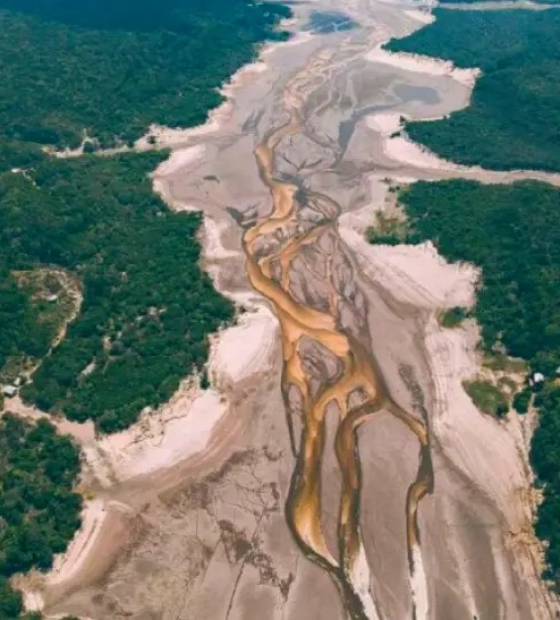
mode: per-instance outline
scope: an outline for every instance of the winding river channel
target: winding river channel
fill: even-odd
[[[163,194],[178,208],[201,207],[207,216],[207,265],[219,288],[251,309],[272,309],[281,351],[266,388],[256,367],[242,383],[214,376],[241,415],[251,408],[243,440],[250,446],[274,445],[279,451],[279,504],[291,537],[290,543],[276,521],[255,523],[256,537],[269,547],[271,565],[279,576],[294,561],[293,540],[307,562],[288,572],[289,596],[278,602],[246,607],[239,592],[248,576],[246,564],[237,577],[225,616],[249,618],[256,608],[266,617],[380,619],[524,619],[552,617],[552,605],[541,583],[538,544],[532,534],[528,470],[518,436],[477,413],[460,387],[474,356],[473,344],[442,332],[436,317],[443,307],[472,300],[474,281],[443,285],[445,267],[435,258],[433,275],[422,273],[422,253],[396,266],[394,255],[368,247],[362,236],[376,209],[391,207],[391,183],[464,177],[492,183],[544,176],[537,173],[499,173],[459,167],[406,152],[399,158],[387,148],[387,121],[403,114],[418,118],[435,118],[468,104],[474,78],[432,65],[411,66],[379,55],[379,46],[393,36],[403,36],[430,21],[429,13],[418,6],[352,0],[295,5],[294,35],[289,42],[265,48],[259,62],[238,74],[228,92],[229,99],[204,132],[188,135],[187,147],[200,149],[192,163],[162,177]]]
[[[134,545],[105,571],[103,581],[83,576],[45,596],[52,609],[105,620],[119,613],[138,619],[193,620],[553,620],[556,605],[541,581],[541,549],[531,529],[533,501],[523,433],[515,421],[507,426],[478,413],[462,388],[462,381],[477,372],[476,331],[443,330],[438,319],[443,309],[474,302],[476,270],[444,264],[432,248],[374,247],[365,243],[365,232],[378,210],[395,208],[394,184],[459,177],[502,183],[524,178],[544,178],[558,185],[558,177],[536,173],[509,173],[457,168],[402,145],[392,151],[387,144],[400,115],[431,119],[468,105],[473,82],[438,65],[384,58],[378,47],[393,36],[404,36],[431,21],[428,11],[418,4],[398,4],[368,0],[316,0],[294,4],[293,37],[286,43],[265,46],[257,62],[241,71],[226,89],[227,101],[202,128],[165,135],[173,155],[154,175],[156,189],[176,209],[204,211],[204,264],[219,289],[237,303],[240,322],[215,338],[209,371],[213,386],[204,403],[219,408],[211,440],[203,451],[163,471],[118,484],[104,492],[121,510],[114,520],[133,519]]]
[[[253,287],[270,301],[280,322],[284,363],[282,383],[292,446],[296,462],[286,508],[287,518],[297,543],[306,556],[333,575],[339,584],[349,615],[357,620],[369,617],[365,610],[369,605],[374,618],[380,617],[372,602],[363,600],[354,581],[355,566],[362,549],[359,527],[360,497],[360,464],[357,430],[364,423],[374,424],[375,415],[384,409],[399,418],[418,439],[422,456],[417,477],[409,487],[406,505],[408,554],[411,573],[414,569],[414,548],[419,545],[417,506],[422,497],[433,488],[427,421],[403,410],[391,397],[379,366],[364,321],[367,310],[366,298],[349,275],[350,262],[345,256],[346,249],[337,232],[337,220],[341,210],[336,202],[320,192],[307,190],[301,179],[296,176],[288,181],[278,180],[274,167],[276,151],[287,138],[303,133],[305,125],[305,88],[309,74],[329,80],[332,63],[331,54],[317,53],[305,70],[295,75],[285,88],[284,109],[289,116],[283,124],[272,129],[255,151],[261,178],[272,195],[273,211],[267,218],[250,227],[245,233],[243,241],[249,277]],[[337,529],[337,547],[332,554],[325,541],[322,525],[321,501],[322,470],[328,408],[336,410],[338,421],[333,441],[342,481]],[[297,261],[299,276],[320,282],[323,295],[297,295],[292,291],[290,275]],[[351,317],[351,324],[344,326],[342,311]]]

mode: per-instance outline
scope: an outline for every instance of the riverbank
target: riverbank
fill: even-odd
[[[554,329],[547,317],[547,297],[557,298],[548,278],[534,283],[540,292],[535,291],[525,300],[522,295],[516,300],[519,310],[504,309],[499,301],[504,292],[498,293],[500,277],[506,272],[509,289],[523,291],[529,279],[522,270],[535,274],[539,269],[529,260],[522,260],[523,269],[507,267],[518,256],[518,252],[501,254],[497,264],[491,259],[494,248],[508,243],[508,238],[515,237],[517,249],[529,247],[509,227],[524,220],[521,229],[526,230],[532,239],[544,239],[543,231],[537,232],[542,218],[546,221],[546,232],[552,236],[551,247],[555,247],[559,239],[554,222],[558,190],[537,184],[515,185],[510,189],[457,182],[420,184],[401,190],[400,199],[413,231],[412,236],[420,240],[437,239],[439,249],[450,260],[470,261],[483,268],[483,283],[475,313],[484,331],[482,344],[488,352],[496,346],[502,347],[512,355],[530,360],[530,373],[541,372],[555,382],[555,345],[542,334]],[[553,485],[544,496],[544,504],[535,494],[527,503],[527,522],[520,530],[533,536],[533,563],[550,579],[556,574],[555,555],[558,533],[549,525],[557,491]],[[387,137],[385,152],[391,159],[426,169],[446,170],[459,177],[472,175],[473,169],[446,162],[405,138],[396,137]],[[548,455],[550,448],[547,438],[555,424],[554,388],[551,384],[535,402],[542,405],[543,424],[537,430],[530,458],[538,473],[549,479],[551,468],[550,459],[542,456],[542,448]],[[455,37],[448,34],[462,19],[458,16],[443,20],[438,32],[447,32],[450,41],[447,54],[461,62],[471,54],[483,54],[484,43],[461,25],[463,41],[457,42],[457,51],[454,56]],[[506,424],[524,457],[529,483],[535,480],[529,465],[528,448],[521,445],[530,437],[534,422],[517,414],[511,407],[511,393],[509,404],[510,410]],[[392,45],[392,49],[415,49],[424,53],[429,47],[430,36],[417,35],[401,44]],[[528,117],[532,105],[538,107],[539,96],[535,95],[525,106],[516,106],[516,111]],[[522,328],[515,317],[519,313],[533,312],[535,317]],[[543,24],[543,38],[549,27],[549,18],[536,19],[528,16],[525,23]],[[471,22],[499,21],[499,15],[488,17],[472,13]],[[535,529],[548,546],[539,548],[533,533],[535,514],[539,514]],[[521,375],[514,391],[528,390],[528,376]],[[416,138],[422,126],[408,121],[404,127]],[[526,132],[526,153],[532,153],[534,132]],[[451,118],[459,119],[477,113],[475,98],[475,109],[452,114]],[[383,123],[373,117],[372,126],[376,131],[388,133]],[[542,217],[527,209],[528,204],[539,204],[543,207]],[[468,222],[476,222],[474,235],[466,241]],[[448,121],[430,121],[435,133]],[[540,178],[557,184],[556,175],[541,174]],[[551,269],[555,269],[556,261],[554,254],[547,254]],[[549,607],[557,608],[557,600],[550,594]],[[503,219],[495,213],[502,208],[509,214]],[[480,367],[472,370],[472,376],[484,375]],[[476,255],[472,253],[480,243],[485,249]],[[491,75],[498,87],[499,71]],[[488,227],[483,223],[487,216],[494,223]],[[521,333],[527,337],[527,344],[521,343]],[[532,122],[543,122],[540,113]],[[510,173],[510,182],[520,172]],[[531,257],[539,252],[532,246]],[[432,45],[442,49],[441,41]],[[504,14],[504,24],[511,17]],[[463,162],[473,163],[469,156]],[[507,67],[507,61],[502,60],[502,67]],[[483,154],[477,161],[486,161]],[[481,152],[479,142],[475,152]],[[540,307],[532,301],[538,298]],[[485,62],[493,62],[487,55]],[[501,46],[500,53],[508,52]]]
[[[113,490],[137,510],[133,539],[99,585],[87,578],[48,603],[47,609],[110,618],[115,605],[132,617],[144,612],[181,618],[294,619],[316,615],[324,620],[340,620],[350,608],[359,618],[372,617],[472,620],[472,616],[524,620],[528,617],[552,618],[532,555],[525,463],[511,432],[477,411],[460,384],[477,366],[475,329],[442,330],[438,318],[443,308],[472,304],[478,273],[472,268],[447,265],[429,244],[418,248],[371,248],[361,236],[376,210],[395,200],[386,177],[407,180],[444,174],[392,161],[382,153],[384,136],[366,127],[366,118],[376,113],[436,116],[468,97],[468,86],[454,85],[451,76],[424,74],[365,59],[389,34],[406,35],[421,23],[416,14],[382,3],[369,7],[349,1],[342,7],[358,25],[347,32],[315,35],[266,51],[266,68],[240,84],[220,128],[188,139],[184,167],[172,166],[161,179],[160,191],[178,208],[200,208],[206,217],[204,244],[217,250],[203,260],[217,288],[251,311],[240,314],[240,324],[213,343],[209,376],[229,406],[210,445],[183,463],[124,481]],[[345,587],[342,597],[316,553],[348,567],[348,573],[334,575]],[[358,493],[348,494],[357,465],[362,475]],[[341,504],[348,513],[343,541],[339,519]],[[251,279],[270,301],[266,302],[252,290],[246,269],[249,265]],[[298,19],[304,23],[310,7],[297,6]],[[412,512],[407,497],[420,491]],[[412,545],[405,532],[420,532]],[[341,563],[340,548],[349,550]]]
[[[102,576],[132,540],[130,535],[122,536],[127,529],[136,527],[139,497],[129,503],[113,499],[123,497],[123,486],[141,487],[140,498],[176,485],[180,472],[206,468],[218,463],[243,427],[234,410],[238,385],[272,371],[277,353],[277,327],[270,312],[253,293],[224,290],[216,273],[217,265],[238,255],[222,243],[223,228],[219,222],[205,217],[200,234],[202,261],[209,274],[214,274],[216,288],[235,304],[240,313],[233,325],[221,330],[212,337],[206,374],[213,386],[201,391],[199,375],[186,378],[171,399],[157,410],[147,412],[127,430],[106,436],[96,436],[92,423],[79,425],[63,420],[55,423],[61,432],[70,434],[81,446],[84,459],[83,486],[97,498],[86,502],[82,518],[82,526],[65,554],[57,557],[53,570],[44,576],[31,575],[30,580],[17,582],[24,592],[27,609],[32,610],[50,608],[69,592]],[[221,91],[226,101],[210,114],[206,124],[186,130],[158,130],[158,145],[173,149],[170,156],[153,173],[154,190],[177,212],[200,210],[174,201],[167,185],[169,178],[196,164],[204,153],[204,145],[185,146],[197,139],[224,128],[236,89],[261,71],[264,62],[241,68]],[[9,406],[23,416],[38,419],[47,416],[17,399]],[[272,51],[275,46],[266,46],[263,51]]]
[[[402,62],[407,62],[412,53],[444,58],[446,63],[453,63],[464,71],[469,67],[480,67],[482,74],[474,89],[471,105],[464,110],[452,113],[448,118],[434,123],[407,123],[406,129],[411,138],[444,157],[460,164],[498,170],[513,170],[520,169],[559,172],[560,151],[549,130],[550,120],[560,106],[560,101],[552,86],[560,73],[560,63],[554,59],[558,43],[557,33],[560,22],[560,11],[552,7],[544,11],[523,10],[501,11],[454,11],[437,8],[435,22],[408,38],[389,42],[388,51],[403,53]]]
[[[202,452],[209,463],[240,426],[223,418],[230,405],[223,393],[232,377],[221,369],[226,363],[236,380],[265,368],[272,350],[259,351],[259,359],[234,358],[231,337],[243,329],[242,340],[255,339],[252,324],[246,317],[228,333],[229,343],[214,339],[211,353],[207,335],[232,319],[232,307],[216,291],[200,267],[196,231],[202,218],[188,214],[173,215],[147,188],[146,173],[165,158],[160,154],[132,152],[160,148],[155,135],[131,146],[152,117],[177,125],[200,121],[236,87],[230,81],[219,94],[213,86],[255,56],[256,45],[266,39],[283,40],[286,35],[276,28],[280,17],[289,15],[289,8],[271,2],[264,10],[247,2],[233,2],[208,21],[208,10],[193,7],[166,31],[167,45],[150,25],[124,24],[126,32],[112,28],[114,2],[92,32],[87,0],[75,13],[87,19],[78,27],[62,12],[53,20],[42,19],[51,7],[18,6],[21,12],[0,11],[7,42],[16,30],[32,32],[19,56],[4,64],[3,94],[9,100],[12,77],[18,75],[18,93],[34,84],[28,102],[40,91],[39,102],[19,119],[20,106],[12,107],[3,120],[13,134],[4,134],[0,178],[4,203],[2,228],[8,237],[17,229],[17,250],[0,257],[6,334],[19,333],[18,338],[0,338],[0,364],[33,355],[33,370],[17,396],[5,402],[16,414],[38,422],[47,416],[29,403],[58,414],[53,420],[61,433],[70,433],[82,447],[84,466],[78,491],[88,497],[81,514],[82,525],[66,553],[57,556],[51,573],[17,581],[26,590],[25,604],[38,610],[90,580],[97,581],[114,565],[120,551],[134,541],[140,505],[120,500],[121,483],[163,475]],[[46,259],[79,279],[84,290],[83,301],[60,340],[40,351],[45,334],[32,312],[9,301],[16,287],[10,270],[33,270]],[[165,107],[145,90],[132,115],[125,112],[136,96],[117,73],[129,62],[148,73],[148,59],[161,68],[159,55],[172,47],[176,68],[151,73],[150,82],[160,81],[152,95],[166,99]],[[53,81],[33,78],[34,63],[27,64],[24,71],[13,67],[37,45],[50,68],[57,67],[56,93],[51,92]],[[79,504],[67,508],[65,531],[41,544],[41,568],[48,568],[47,545],[60,550],[79,525]],[[214,41],[195,65],[177,52],[190,54],[197,37],[184,37],[174,29],[194,25],[196,30]],[[210,262],[220,257],[219,233],[208,220],[199,231],[209,249],[200,259]],[[243,297],[248,316],[256,314],[258,338],[271,333],[270,317],[262,307]],[[179,151],[157,171],[159,180],[197,158]],[[198,383],[208,382],[202,371],[209,356],[220,360],[208,362],[221,391],[201,391]],[[88,104],[87,111],[71,93],[81,82]],[[29,242],[29,230],[40,218],[41,236]],[[120,433],[99,439],[88,418],[95,418],[97,430]],[[180,88],[181,76],[197,85],[194,93]],[[70,41],[75,53],[68,65],[67,49],[59,40]],[[179,386],[181,377],[195,369],[197,376]],[[59,296],[49,290],[44,296],[55,307]],[[226,62],[218,48],[230,38]],[[46,301],[35,297],[28,300],[29,310]],[[133,21],[145,17],[145,6],[134,12]],[[103,103],[90,104],[103,89]],[[12,596],[6,587],[0,607]],[[89,88],[101,78],[104,89]],[[161,7],[158,17],[165,20],[167,7]],[[120,226],[122,216],[128,217],[126,230]],[[192,74],[203,66],[203,79]],[[168,349],[171,340],[183,350]],[[231,19],[236,29],[223,27]],[[49,117],[51,103],[58,111]],[[75,422],[63,419],[61,409]],[[154,483],[144,483],[151,494]],[[213,114],[217,120],[225,106]],[[95,62],[87,61],[93,49]],[[169,260],[182,263],[171,268]],[[116,43],[120,53],[110,52]],[[124,95],[126,105],[117,102]]]

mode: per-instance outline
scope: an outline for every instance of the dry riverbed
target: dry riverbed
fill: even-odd
[[[301,31],[310,11],[343,11],[357,24],[354,29],[326,34],[299,32],[289,42],[263,48],[258,62],[240,71],[223,90],[228,98],[203,127],[179,132],[153,127],[153,134],[174,153],[154,174],[154,187],[173,208],[203,210],[204,265],[217,285],[239,308],[239,322],[214,337],[209,367],[212,389],[202,392],[195,377],[187,379],[173,401],[126,432],[98,440],[90,427],[70,427],[83,446],[86,457],[83,485],[88,497],[83,531],[47,578],[31,577],[26,587],[29,606],[43,607],[53,618],[64,612],[99,620],[127,617],[136,619],[315,620],[369,619],[406,620],[519,620],[555,618],[555,604],[539,579],[541,549],[531,530],[532,502],[524,439],[515,419],[506,425],[478,412],[462,388],[462,381],[477,373],[477,326],[456,330],[441,329],[437,318],[444,308],[472,304],[478,275],[474,267],[447,265],[430,244],[414,248],[369,247],[363,237],[376,212],[390,205],[389,183],[463,176],[487,182],[532,177],[558,182],[557,176],[464,169],[427,154],[399,134],[400,117],[435,118],[468,104],[476,72],[459,72],[445,63],[382,53],[380,44],[393,36],[403,36],[431,20],[426,11],[379,2],[320,0],[296,7],[295,30]],[[20,413],[36,416],[19,403]]]

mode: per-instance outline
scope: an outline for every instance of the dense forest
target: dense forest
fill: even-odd
[[[105,146],[138,138],[151,123],[187,126],[202,122],[210,109],[221,101],[216,88],[253,55],[258,42],[285,36],[276,29],[280,18],[290,15],[290,9],[277,3],[260,4],[251,0],[147,0],[121,0],[0,0],[0,183],[0,374],[17,359],[44,360],[21,391],[24,399],[46,411],[63,413],[73,420],[94,419],[99,430],[110,432],[129,426],[144,408],[166,402],[185,375],[204,364],[208,351],[207,335],[234,316],[232,305],[214,290],[211,280],[199,269],[200,246],[196,236],[202,219],[194,214],[173,214],[152,192],[148,174],[167,156],[163,153],[103,158],[91,155],[75,160],[52,160],[41,151],[43,146],[77,146],[85,132]],[[49,353],[54,334],[52,322],[45,321],[35,300],[22,287],[15,274],[39,269],[61,269],[81,283],[83,300],[78,318],[69,325],[65,339]]]
[[[560,126],[556,121],[560,113],[560,90],[557,86],[560,79],[560,10],[460,11],[435,9],[436,22],[404,39],[391,41],[387,46],[388,50],[418,53],[453,61],[458,67],[479,67],[484,70],[475,87],[470,107],[454,113],[447,119],[430,122],[408,122],[405,128],[412,139],[425,145],[438,154],[459,163],[503,170],[520,168],[560,171]]]
[[[560,387],[550,384],[536,398],[536,404],[540,411],[540,420],[539,425],[533,437],[531,448],[531,462],[540,484],[544,486],[544,501],[539,505],[536,527],[538,537],[548,542],[546,553],[548,568],[544,576],[553,580],[560,589]]]
[[[0,166],[23,166],[32,161],[38,152],[32,145],[78,146],[85,132],[105,146],[135,140],[154,122],[169,126],[190,126],[203,122],[209,110],[220,102],[219,86],[254,55],[255,45],[266,39],[284,37],[275,29],[279,18],[291,14],[284,5],[240,0],[83,0],[79,2],[64,0],[0,0],[0,140]]]
[[[208,111],[222,100],[217,88],[254,55],[257,43],[286,36],[276,28],[280,18],[291,15],[285,5],[239,0],[0,0],[0,317],[0,376],[5,383],[6,367],[19,369],[21,360],[36,367],[21,393],[24,399],[46,411],[62,413],[75,420],[93,419],[99,430],[109,432],[128,427],[146,406],[156,406],[169,399],[183,377],[204,365],[208,354],[208,335],[233,317],[233,306],[217,292],[200,266],[199,215],[173,212],[152,192],[150,174],[167,156],[166,152],[103,157],[88,155],[72,160],[50,159],[43,147],[76,147],[87,134],[99,147],[129,143],[140,137],[151,123],[187,127],[204,121]],[[49,569],[54,554],[64,551],[80,524],[81,497],[73,490],[80,468],[78,448],[45,420],[32,424],[5,412],[0,418],[0,620],[41,620],[41,613],[24,613],[22,595],[11,588],[9,577],[32,568]],[[70,314],[57,308],[68,291],[33,290],[43,280],[62,286],[57,273],[77,284],[83,300],[61,343],[53,347],[53,339]]]
[[[92,417],[102,431],[113,431],[130,425],[146,405],[154,406],[169,399],[185,375],[204,364],[208,350],[207,335],[232,318],[232,305],[214,290],[211,280],[199,267],[200,246],[196,236],[201,218],[194,214],[174,214],[152,191],[148,175],[166,154],[136,154],[107,158],[92,155],[70,161],[46,161],[24,175],[7,172],[0,176],[0,264],[4,267],[5,287],[13,293],[7,299],[11,330],[4,332],[8,346],[11,333],[24,353],[41,355],[48,342],[38,328],[28,330],[23,327],[33,323],[32,305],[24,302],[11,274],[15,271],[32,269],[37,265],[57,266],[77,275],[84,285],[84,298],[79,316],[69,327],[65,338],[44,361],[22,392],[24,397],[46,411],[63,411],[69,418],[82,421]]]
[[[560,315],[558,304],[560,273],[560,193],[556,188],[536,182],[525,182],[508,185],[483,185],[469,181],[455,180],[437,183],[419,182],[401,192],[400,199],[408,215],[410,229],[408,243],[432,239],[442,254],[451,261],[467,261],[482,267],[483,283],[478,293],[476,316],[482,326],[484,341],[491,347],[500,341],[511,355],[529,360],[532,368],[551,377],[560,363]]]
[[[46,420],[40,420],[35,424],[6,413],[0,421],[0,620],[13,620],[19,617],[23,608],[21,594],[10,587],[8,579],[15,574],[34,568],[45,570],[51,567],[53,555],[64,551],[80,525],[81,497],[73,490],[80,470],[79,450],[68,437],[58,435],[54,427]],[[30,619],[41,616],[30,614],[21,617]]]
[[[54,335],[47,325],[40,322],[38,308],[34,305],[29,297],[18,285],[14,276],[7,267],[6,262],[1,257],[6,252],[5,248],[0,250],[0,370],[4,367],[10,356],[18,353],[26,356],[39,358],[46,354]]]
[[[560,393],[556,380],[560,363],[560,308],[558,304],[560,293],[560,190],[541,183],[526,182],[509,185],[482,185],[469,181],[454,180],[434,183],[426,182],[416,183],[401,191],[400,199],[409,219],[408,243],[415,243],[432,239],[443,256],[452,261],[468,261],[481,267],[482,275],[474,313],[482,329],[484,347],[490,352],[499,344],[511,355],[528,359],[532,371],[541,371],[549,380],[549,386],[537,393],[535,404],[540,408],[541,422],[535,433],[531,450],[531,460],[539,480],[545,484],[545,500],[539,508],[536,533],[549,543],[546,552],[549,567],[545,575],[560,584]],[[526,388],[514,398],[514,407],[522,413],[526,412],[532,393]]]

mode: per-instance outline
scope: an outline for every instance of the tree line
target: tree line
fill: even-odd
[[[80,456],[78,448],[69,437],[58,435],[53,425],[44,419],[34,423],[6,413],[0,420],[0,619],[13,620],[23,613],[22,595],[11,587],[8,580],[14,575],[32,569],[47,570],[51,567],[54,554],[63,553],[81,524],[82,497],[74,490],[80,470]],[[22,617],[30,620],[39,616],[31,614]]]
[[[210,278],[200,267],[200,244],[197,237],[201,216],[190,213],[174,213],[153,193],[148,175],[165,157],[162,152],[106,158],[87,156],[73,161],[44,161],[25,176],[8,172],[0,176],[0,262],[4,267],[4,286],[13,291],[12,312],[6,308],[12,327],[1,341],[20,334],[11,344],[24,353],[41,355],[49,341],[33,323],[32,312],[11,283],[13,270],[30,270],[41,264],[63,268],[82,280],[84,295],[79,317],[69,325],[65,339],[44,360],[22,391],[24,399],[45,411],[60,412],[75,421],[94,419],[99,429],[107,433],[130,426],[145,406],[156,406],[168,400],[184,376],[204,365],[208,354],[208,335],[233,318],[233,305],[216,291]],[[29,331],[21,326],[29,323],[34,328]]]
[[[174,127],[187,127],[204,122],[208,111],[222,102],[218,88],[242,65],[252,60],[256,46],[264,40],[284,38],[286,34],[276,30],[278,19],[291,15],[288,7],[274,2],[258,3],[251,0],[135,0],[83,0],[79,2],[22,0],[0,0],[0,140],[0,163],[21,167],[34,162],[44,144],[59,148],[79,146],[85,132],[104,147],[135,141],[153,123]]]
[[[522,182],[509,185],[483,185],[471,181],[453,180],[438,182],[418,182],[400,191],[400,200],[408,217],[409,228],[406,243],[417,243],[432,239],[442,255],[451,261],[465,261],[479,266],[482,272],[474,314],[482,329],[483,345],[489,354],[505,349],[509,355],[523,358],[529,362],[530,372],[541,372],[548,381],[543,389],[527,387],[516,395],[513,406],[521,413],[526,413],[533,393],[540,413],[540,424],[535,432],[530,453],[531,461],[540,484],[544,486],[544,500],[537,511],[536,534],[546,542],[547,569],[545,576],[560,584],[560,389],[556,383],[560,365],[560,312],[558,302],[560,295],[560,190],[545,184],[534,182]]]
[[[452,113],[448,118],[431,122],[408,122],[405,129],[413,140],[421,143],[443,157],[465,165],[477,165],[498,170],[525,169],[560,171],[560,127],[556,121],[560,112],[560,91],[557,87],[560,76],[560,10],[460,11],[435,9],[436,21],[406,38],[392,41],[386,46],[390,51],[416,53],[452,61],[461,68],[480,67],[483,73],[476,83],[470,105],[465,109]]]

